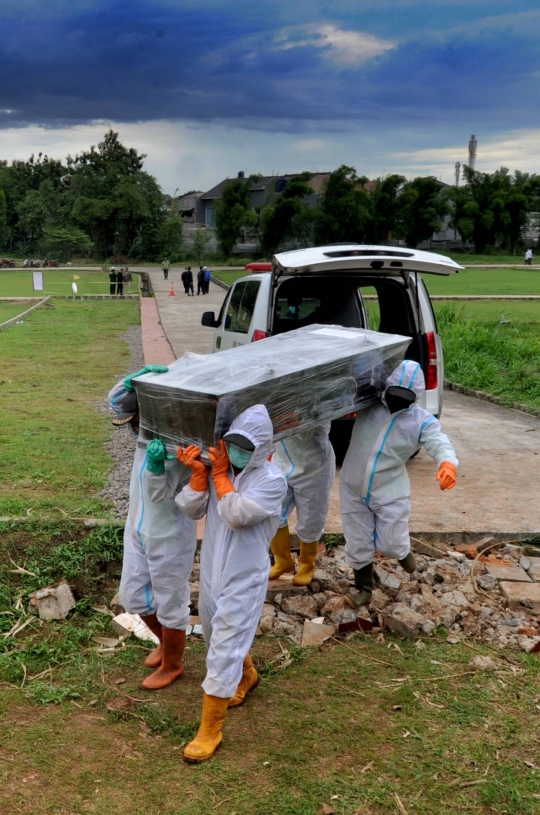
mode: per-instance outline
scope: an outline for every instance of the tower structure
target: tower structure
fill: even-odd
[[[472,133],[469,143],[468,147],[469,157],[468,165],[471,170],[475,170],[475,165],[477,154],[477,141],[476,136]]]

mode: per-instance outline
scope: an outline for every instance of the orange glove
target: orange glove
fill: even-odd
[[[219,451],[214,447],[209,448],[209,457],[212,462],[212,476],[218,497],[219,501],[227,494],[235,491],[229,477],[229,471],[230,463],[225,443],[222,438],[219,442]]]
[[[208,470],[202,461],[197,460],[201,453],[201,449],[194,445],[190,445],[184,450],[179,447],[177,451],[177,458],[185,466],[192,470],[192,475],[189,486],[196,492],[206,492],[208,489]]]
[[[457,468],[453,463],[446,461],[441,463],[436,477],[440,484],[440,490],[448,490],[454,488],[456,484],[456,480]]]

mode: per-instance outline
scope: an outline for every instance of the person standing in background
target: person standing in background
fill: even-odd
[[[110,291],[110,295],[112,295],[116,294],[116,282],[117,280],[116,271],[115,267],[111,267],[109,273]]]
[[[125,267],[123,271],[123,281],[127,286],[127,293],[130,294],[131,292],[132,281],[132,277],[131,273],[128,268],[129,267]]]
[[[198,286],[197,291],[197,295],[198,295],[202,292],[203,296],[205,292],[204,289],[204,271],[202,266],[199,267],[199,271],[197,274],[197,282]]]
[[[203,277],[204,283],[203,294],[207,294],[209,293],[209,289],[211,278],[211,273],[208,267],[204,266],[203,269],[204,275],[204,279]]]
[[[169,273],[170,269],[170,265],[169,260],[165,258],[162,262],[161,266],[163,271],[165,281],[166,279],[167,281]]]
[[[124,283],[123,270],[119,269],[116,276],[116,291],[117,295],[123,296],[123,289]]]
[[[531,248],[526,249],[525,258],[525,262],[527,265],[531,265],[533,257],[533,253]]]

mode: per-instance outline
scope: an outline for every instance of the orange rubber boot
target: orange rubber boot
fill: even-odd
[[[145,689],[156,690],[163,688],[169,685],[183,674],[184,670],[182,659],[185,647],[186,637],[186,630],[171,629],[163,627],[162,629],[163,639],[162,644],[163,652],[161,666],[141,683]]]
[[[160,644],[150,652],[145,660],[145,665],[150,668],[156,668],[160,666],[162,661],[162,627],[157,618],[155,613],[150,615],[141,617],[143,621],[153,633],[157,636],[160,641]]]
[[[243,674],[236,692],[233,698],[229,702],[228,707],[234,707],[239,706],[243,704],[248,693],[256,688],[260,681],[258,673],[253,663],[250,655],[248,654],[245,659],[243,665]]]
[[[288,526],[286,526],[278,529],[270,545],[275,561],[274,566],[270,569],[269,579],[276,579],[285,573],[294,572],[295,565],[294,560],[291,554],[291,538]]]
[[[199,763],[205,761],[213,755],[222,742],[222,728],[225,720],[227,709],[230,699],[212,696],[204,694],[201,723],[196,738],[184,749],[183,758],[190,763]]]

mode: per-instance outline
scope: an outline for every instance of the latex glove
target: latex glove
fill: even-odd
[[[201,449],[194,445],[190,445],[184,450],[178,447],[177,454],[178,460],[187,467],[192,470],[192,476],[190,482],[190,487],[197,492],[206,492],[208,489],[208,470],[204,463],[198,459],[201,454]]]
[[[166,366],[155,364],[147,365],[140,370],[130,375],[124,379],[124,386],[126,390],[130,392],[134,390],[134,386],[132,384],[132,380],[147,373],[165,373],[169,371],[169,368]]]
[[[436,477],[440,484],[440,490],[448,490],[455,487],[456,483],[457,468],[453,463],[446,461],[441,463]]]
[[[235,491],[229,477],[229,473],[230,463],[225,443],[222,438],[219,443],[219,451],[214,447],[209,448],[209,457],[212,463],[212,477],[219,500],[229,493]]]
[[[153,439],[148,443],[146,452],[147,458],[147,470],[156,475],[162,475],[165,471],[166,451],[163,442],[159,439]]]

